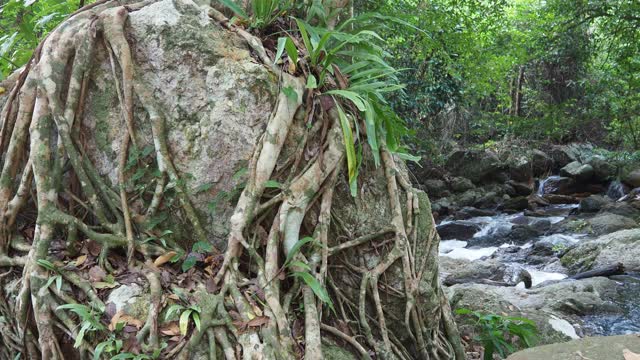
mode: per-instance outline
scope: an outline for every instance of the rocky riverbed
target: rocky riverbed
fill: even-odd
[[[422,184],[433,200],[432,208],[442,240],[440,246],[440,274],[453,308],[467,308],[498,314],[529,317],[538,324],[542,345],[590,336],[640,333],[640,203],[635,194],[639,192],[640,171],[617,168],[588,145],[553,146],[546,151],[529,150],[516,156],[516,151],[501,154],[486,150],[458,151],[451,154],[443,168],[429,168],[420,170],[431,176]],[[459,318],[462,335],[471,338],[474,330]],[[608,270],[604,276],[593,276],[593,270]]]

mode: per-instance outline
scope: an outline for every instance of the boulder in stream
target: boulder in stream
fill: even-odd
[[[569,177],[574,179],[579,182],[585,182],[590,181],[594,174],[594,170],[592,166],[588,164],[583,164],[577,161],[575,161],[570,163],[563,167],[560,171],[561,176]]]
[[[480,226],[478,224],[466,221],[453,221],[437,226],[437,230],[442,240],[456,239],[459,240],[467,240],[473,237],[480,230]]]
[[[619,263],[623,264],[627,272],[640,272],[640,229],[632,229],[630,230],[624,230],[605,235],[593,240],[584,240],[566,253],[561,259],[562,264],[569,269],[572,273],[576,273],[604,267]]]

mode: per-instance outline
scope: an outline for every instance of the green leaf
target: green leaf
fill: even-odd
[[[294,245],[289,251],[286,258],[285,263],[285,267],[291,261],[304,245],[315,240],[311,237],[305,237],[303,238],[298,240]]]
[[[278,62],[284,52],[286,43],[289,38],[287,37],[280,37],[278,40],[276,55],[275,54],[274,64]]]
[[[285,42],[285,47],[288,56],[294,64],[298,64],[298,50],[295,44],[291,38],[287,38]]]
[[[213,246],[209,243],[207,242],[199,241],[195,243],[194,243],[192,247],[192,252],[200,253],[204,253],[209,252],[213,250]]]
[[[351,190],[351,194],[354,198],[357,194],[356,183],[357,161],[356,156],[354,140],[353,135],[349,121],[341,106],[340,106],[336,100],[336,105],[343,133],[344,142],[346,150],[349,179],[349,182]]]
[[[367,106],[365,105],[366,101],[357,93],[352,91],[344,90],[331,90],[324,93],[330,95],[337,95],[345,98],[349,100],[355,104],[358,110],[363,112],[367,110]]]
[[[37,259],[37,264],[51,271],[57,272],[58,270],[56,266],[54,264],[47,260],[43,259],[39,259],[38,261]]]
[[[298,95],[296,91],[290,86],[288,86],[284,88],[283,87],[282,91],[289,99],[293,101],[297,101],[298,99]]]
[[[264,183],[265,188],[282,188],[282,184],[277,181],[273,180],[269,180]]]
[[[194,256],[189,255],[183,262],[181,267],[183,272],[187,272],[187,271],[195,266],[197,262],[197,258]]]
[[[314,276],[306,272],[293,272],[294,276],[301,278],[307,286],[309,286],[318,298],[323,302],[333,308],[332,302],[326,290]]]
[[[300,261],[293,261],[287,265],[290,268],[299,268],[304,270],[311,271],[311,269],[308,264],[305,263]]]
[[[193,311],[194,310],[187,309],[182,313],[180,317],[179,322],[180,333],[184,336],[187,334],[188,327],[189,317]]]
[[[99,343],[94,350],[94,355],[93,359],[96,360],[100,360],[100,358],[106,346],[111,345],[112,340],[110,340]]]
[[[200,316],[197,312],[193,312],[192,317],[196,328],[199,333],[201,330],[201,325]]]
[[[219,0],[223,5],[227,7],[231,10],[236,14],[236,16],[240,17],[243,19],[247,19],[249,18],[245,11],[237,4],[232,0]]]
[[[314,75],[312,74],[311,73],[307,79],[306,89],[316,89],[318,86],[317,81]]]
[[[165,315],[165,319],[166,321],[170,321],[173,317],[174,315],[178,313],[185,308],[184,306],[177,304],[172,304],[168,309]]]
[[[304,22],[296,18],[295,20],[299,30],[305,46],[308,53],[311,55],[314,53],[314,49],[310,40],[309,37],[306,26],[305,27]],[[313,61],[312,64],[314,66],[316,65]]]

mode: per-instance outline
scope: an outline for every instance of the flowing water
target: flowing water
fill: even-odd
[[[513,246],[506,236],[517,222],[524,219],[530,221],[548,220],[551,224],[555,224],[565,219],[578,204],[549,205],[543,210],[547,217],[526,217],[522,212],[514,214],[500,214],[489,217],[485,216],[468,219],[463,221],[478,224],[481,229],[468,241],[455,240],[440,241],[440,255],[448,257],[473,261],[492,255],[501,248]],[[640,332],[640,309],[637,305],[640,294],[640,277],[628,277],[620,282],[620,294],[615,303],[625,310],[624,314],[608,314],[588,316],[583,318],[585,324],[584,329],[586,335],[615,335]],[[560,246],[570,246],[581,241],[587,235],[581,234],[553,234],[533,237],[518,247],[526,249],[539,241],[543,241]],[[543,271],[543,265],[537,266],[528,265],[523,263],[513,263],[525,268],[531,274],[533,287],[547,280],[562,280],[568,276],[564,273]],[[612,183],[607,194],[613,198],[624,195],[624,189],[621,184]],[[493,243],[489,246],[473,246],[474,240],[485,238],[505,239],[503,243]],[[545,182],[558,176],[552,176],[541,181],[537,192],[540,196],[544,195]],[[516,286],[522,288],[525,284],[521,283]],[[441,224],[449,222],[445,220]]]

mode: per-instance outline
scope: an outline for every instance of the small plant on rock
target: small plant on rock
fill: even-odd
[[[464,308],[455,310],[458,315],[467,315],[471,317],[479,334],[475,340],[479,341],[484,348],[484,360],[493,360],[493,353],[497,353],[501,358],[505,358],[509,354],[520,348],[526,348],[530,347],[536,343],[538,330],[536,325],[532,320],[521,317],[511,317],[494,314],[488,314]],[[517,346],[514,346],[513,337],[517,337]]]

